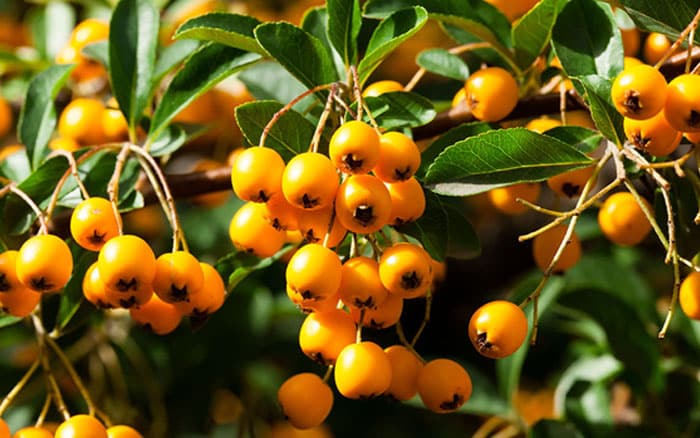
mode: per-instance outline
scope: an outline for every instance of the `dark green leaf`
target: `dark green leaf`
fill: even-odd
[[[83,293],[82,286],[83,278],[90,265],[96,261],[98,255],[94,252],[86,251],[74,244],[72,249],[73,255],[73,259],[78,261],[74,266],[73,273],[61,296],[61,300],[57,316],[56,327],[62,330],[70,323],[83,301]]]
[[[160,135],[153,141],[149,150],[150,154],[155,157],[170,154],[178,150],[186,141],[188,137],[186,131],[180,126],[170,125],[161,131]]]
[[[108,69],[109,67],[109,43],[106,41],[99,41],[88,45],[83,48],[81,52],[87,57],[96,61],[97,61]]]
[[[564,171],[586,166],[591,164],[591,159],[568,145],[554,138],[533,132],[523,128],[513,128],[490,131],[457,143],[445,149],[428,168],[425,179],[427,186],[438,193],[453,196],[463,196],[479,193],[515,183],[540,181]]]
[[[599,132],[587,128],[576,126],[558,126],[548,130],[543,134],[556,138],[580,151],[581,152],[587,154],[593,152],[599,147],[603,137]]]
[[[268,23],[258,26],[255,30],[256,38],[262,47],[287,70],[309,88],[334,82],[338,79],[333,62],[329,53],[320,40],[304,30],[289,23],[280,22],[278,23]]]
[[[227,297],[231,296],[237,286],[253,272],[269,267],[282,254],[289,249],[284,247],[279,253],[273,256],[262,259],[256,257],[250,254],[243,252],[235,252],[217,261],[216,266],[217,271],[226,279],[226,293]]]
[[[210,89],[222,80],[234,73],[260,60],[260,55],[243,51],[238,49],[214,43],[203,47],[191,56],[187,61],[185,65],[175,76],[165,92],[153,116],[149,133],[150,140],[154,141],[171,120],[183,109],[195,99]]]
[[[418,173],[419,176],[423,176],[428,168],[439,154],[446,148],[458,142],[470,137],[498,128],[497,124],[491,124],[484,122],[472,122],[463,124],[451,129],[443,134],[429,145],[422,154],[421,161],[421,167]]]
[[[20,115],[17,129],[20,142],[26,146],[32,169],[36,168],[42,161],[47,154],[49,141],[56,125],[56,110],[54,104],[54,99],[69,76],[74,66],[70,65],[55,65],[37,75],[30,83]]]
[[[31,165],[24,149],[20,149],[13,153],[12,153],[0,162],[0,175],[12,181],[22,181],[31,174]]]
[[[274,149],[287,161],[297,154],[308,150],[316,127],[295,110],[289,110],[280,117],[269,132],[265,145]],[[264,128],[277,111],[284,106],[276,101],[254,101],[236,107],[236,119],[243,134],[251,145],[258,145]]]
[[[447,256],[460,259],[472,258],[479,255],[481,249],[478,238],[470,222],[465,218],[461,212],[451,205],[449,199],[444,199],[430,191],[424,190],[426,199],[426,208],[424,213],[418,220],[396,227],[399,231],[419,239],[428,252],[435,260],[442,261]]]
[[[347,73],[345,62],[333,47],[329,39],[328,20],[328,15],[326,7],[316,7],[307,11],[302,20],[301,27],[306,31],[317,38],[323,43],[333,60],[339,78],[345,77]]]
[[[553,48],[568,76],[598,75],[607,78],[614,78],[623,69],[623,51],[620,31],[616,26],[610,5],[592,0],[571,0],[560,13],[552,33],[552,40]]]
[[[187,21],[181,26],[177,30],[174,36],[175,39],[195,39],[205,41],[210,41],[247,51],[264,55],[265,51],[257,42],[253,31],[261,22],[255,18],[250,16],[230,13],[215,12],[196,17]]]
[[[357,61],[357,40],[359,35],[362,22],[362,18],[359,4],[359,0],[327,0],[328,26],[328,38],[343,59],[346,66],[355,65]]]
[[[53,60],[62,48],[67,44],[75,24],[76,18],[74,10],[69,4],[62,1],[48,1],[45,6],[32,10],[28,18],[31,31],[33,44],[43,59]]]
[[[578,431],[574,425],[568,422],[560,420],[540,420],[531,428],[528,434],[528,438],[558,438],[562,437],[573,438],[583,438],[583,435]]]
[[[166,75],[177,67],[181,66],[182,62],[194,53],[200,47],[200,42],[193,40],[180,40],[174,42],[162,50],[156,62],[154,73],[152,79],[152,88],[156,89],[161,81]]]
[[[469,68],[463,60],[458,56],[451,53],[445,49],[436,48],[434,49],[428,49],[420,53],[417,58],[417,65],[432,73],[457,80],[463,81],[468,78],[470,73]]]
[[[121,0],[117,5],[110,21],[109,48],[109,55],[110,75],[112,90],[121,110],[124,114],[131,131],[134,131],[151,98],[151,83],[154,69],[159,29],[159,14],[151,0]]]
[[[0,315],[0,328],[4,328],[18,323],[22,321],[23,321],[24,318],[17,317],[9,315]]]
[[[622,145],[626,139],[623,128],[623,118],[612,104],[610,91],[612,84],[610,80],[600,76],[594,75],[573,78],[585,89],[584,97],[590,108],[591,112],[591,116],[596,126],[604,136],[618,145]]]
[[[377,123],[383,128],[388,130],[402,128],[422,126],[434,119],[437,113],[435,110],[431,101],[417,94],[409,92],[390,92],[374,97],[367,97],[365,101]]]
[[[512,30],[512,39],[518,65],[522,68],[527,68],[543,51],[550,42],[553,28],[560,10],[564,7],[566,0],[542,0],[537,3],[527,14],[518,20]]]
[[[371,74],[391,52],[395,49],[402,43],[419,31],[427,21],[428,16],[426,10],[421,7],[414,7],[396,11],[381,21],[373,33],[366,49],[365,55],[358,65],[358,72],[360,85],[364,84]]]
[[[696,0],[676,0],[672,1],[646,0],[621,0],[620,3],[624,6],[625,10],[630,16],[641,30],[645,30],[651,32],[660,32],[674,39],[679,35],[692,20],[695,14],[700,7],[700,1]],[[699,37],[696,33],[696,43]]]
[[[604,383],[590,383],[578,381],[574,384],[568,394],[569,396],[565,399],[563,411],[567,419],[577,424],[581,430],[589,436],[596,435],[596,436],[614,434],[614,428],[612,415],[610,407],[611,403],[611,397],[609,388]]]

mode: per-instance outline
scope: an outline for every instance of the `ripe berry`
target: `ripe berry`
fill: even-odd
[[[74,210],[71,216],[70,225],[71,234],[76,243],[85,249],[93,251],[98,251],[103,247],[104,243],[119,234],[117,221],[115,217],[115,213],[109,200],[99,197],[91,197],[81,202]]]
[[[153,291],[164,301],[171,303],[189,301],[191,297],[200,293],[203,283],[203,274],[198,260],[188,252],[184,251],[177,251],[170,253],[165,253],[158,257],[156,261],[156,270],[153,282]]]
[[[595,169],[594,165],[569,171],[563,173],[549,178],[547,182],[548,187],[554,192],[561,196],[572,198],[580,195],[585,185],[592,175]]]
[[[298,154],[290,160],[284,170],[282,177],[282,189],[285,197],[289,203],[299,208],[311,210],[321,209],[332,205],[339,183],[339,179],[335,165],[323,154],[311,152]]]
[[[618,112],[625,117],[640,120],[647,119],[658,113],[664,106],[667,94],[666,90],[667,86],[665,78],[659,71],[648,65],[642,64],[625,69],[616,77],[611,89],[611,98]]]
[[[130,426],[122,425],[116,425],[107,429],[108,438],[143,438],[143,435]]]
[[[249,252],[259,257],[263,258],[272,256],[280,250],[285,242],[286,234],[284,231],[275,229],[264,217],[265,209],[264,205],[252,202],[248,202],[240,207],[231,220],[229,227],[229,237],[236,248],[240,250]]]
[[[250,147],[239,153],[232,167],[231,174],[231,179],[234,192],[241,200],[256,202],[266,202],[274,195],[281,192],[282,176],[285,166],[283,159],[274,149],[263,147]]]
[[[626,118],[624,120],[624,130],[628,140],[638,149],[642,151],[658,157],[666,156],[672,153],[678,146],[682,138],[682,134],[670,125],[666,118],[664,109],[651,118],[643,120],[637,120]]]
[[[41,427],[33,427],[26,427],[16,431],[12,438],[54,438],[54,434],[48,430]],[[4,437],[3,436],[0,432],[0,437]],[[7,438],[10,436],[8,433]]]
[[[300,373],[289,378],[282,384],[278,391],[278,401],[287,420],[295,427],[301,429],[308,429],[320,425],[327,417],[332,409],[333,401],[333,393],[329,386],[317,374],[307,373]]]
[[[13,116],[11,107],[7,101],[4,98],[0,97],[0,139],[4,137],[12,130],[13,124]]]
[[[510,302],[502,300],[495,300],[481,306],[472,316],[469,322],[468,333],[474,347],[484,356],[494,359],[498,359],[506,357],[518,350],[526,338],[528,330],[528,323],[524,312],[516,305]]]
[[[448,359],[434,359],[423,366],[418,375],[417,384],[418,393],[424,405],[433,412],[440,413],[446,413],[456,411],[470,398],[472,391],[472,384],[470,376],[464,368],[456,362]]]
[[[95,262],[87,270],[83,279],[82,288],[83,294],[86,299],[98,308],[103,308],[120,307],[119,297],[116,293],[114,294],[115,302],[111,302],[106,290],[104,283],[101,279],[100,276],[97,262]],[[148,294],[147,298],[142,301],[142,303],[146,301],[151,296]]]
[[[602,232],[611,242],[624,246],[632,246],[641,242],[651,230],[651,225],[632,194],[627,192],[617,192],[606,199],[600,209],[598,215],[598,222]],[[642,200],[649,211],[651,207],[646,200]]]
[[[414,141],[406,135],[399,132],[388,132],[380,136],[380,147],[379,158],[377,163],[372,170],[375,175],[383,181],[390,182],[405,181],[413,176],[420,166],[421,160],[420,150]]]
[[[425,295],[432,282],[431,258],[424,249],[414,244],[404,242],[400,242],[385,250],[379,262],[379,275],[382,283],[392,294],[397,294],[403,298],[415,298]]]
[[[110,142],[116,142],[123,141],[128,139],[128,124],[122,112],[118,109],[108,107],[103,111],[101,119],[102,130],[105,137],[105,141]]]
[[[478,71],[472,74],[468,79],[465,85],[467,102],[474,117],[482,121],[491,122],[499,121],[508,115],[515,107],[518,101],[519,95],[519,90],[518,85],[514,77],[507,71],[499,67],[489,67]]]
[[[379,305],[386,299],[388,292],[381,282],[379,276],[378,264],[373,258],[359,256],[348,259],[342,266],[342,273],[339,294],[340,298],[346,305],[356,307],[360,309],[367,308],[375,308]]]
[[[290,260],[286,270],[286,280],[289,287],[305,299],[323,300],[336,294],[340,286],[342,265],[338,255],[333,251],[318,244],[308,244],[298,249]]]
[[[342,172],[352,174],[362,174],[367,173],[375,166],[379,159],[380,149],[380,144],[379,135],[376,130],[367,124],[361,121],[351,121],[342,125],[336,130],[331,138],[329,145],[329,154],[330,158],[338,169]]]
[[[510,215],[515,215],[523,213],[529,208],[516,200],[522,199],[532,203],[536,202],[540,193],[540,183],[522,183],[509,186],[493,189],[488,192],[489,199],[494,207],[503,213]]]
[[[424,191],[422,187],[416,178],[413,177],[405,181],[390,183],[385,183],[390,195],[391,201],[391,211],[389,217],[388,224],[396,226],[415,221],[423,215],[426,203]]]
[[[180,322],[182,315],[175,305],[161,300],[156,294],[152,294],[151,298],[145,303],[141,305],[131,307],[129,311],[132,319],[139,324],[159,335],[165,335],[175,330]]]
[[[0,438],[10,438],[11,433],[9,427],[6,422],[2,419],[0,417]]]
[[[55,292],[63,288],[67,283],[71,276],[73,268],[73,261],[71,251],[66,242],[54,235],[38,235],[30,238],[22,245],[19,251],[16,263],[17,277],[22,284],[31,289],[38,292]]]
[[[412,352],[402,345],[393,345],[384,350],[390,362],[392,370],[392,377],[390,386],[386,393],[388,395],[399,401],[405,401],[411,399],[417,392],[417,380],[423,365],[420,359]]]
[[[127,308],[140,303],[149,298],[152,293],[152,285],[156,269],[156,259],[151,247],[140,237],[133,235],[122,235],[112,239],[103,246],[98,255],[98,265],[99,275],[103,282],[109,298],[111,292],[117,298],[121,306]]]
[[[108,438],[106,429],[100,421],[91,416],[85,415],[74,415],[60,425],[56,431],[55,438]]]
[[[644,41],[643,52],[643,58],[647,63],[652,65],[657,63],[671,48],[671,41],[663,34],[655,32],[651,32]]]
[[[396,294],[389,294],[384,301],[375,308],[366,308],[361,310],[353,306],[350,307],[350,312],[356,325],[362,323],[362,325],[374,329],[384,329],[395,325],[399,320],[401,316],[403,308],[403,298]],[[360,316],[364,316],[361,322]]]
[[[87,19],[79,23],[72,31],[69,43],[75,47],[82,48],[94,42],[107,39],[109,35],[109,27],[107,23],[100,20],[90,18],[92,19]]]
[[[74,139],[83,146],[99,144],[104,141],[104,134],[102,130],[101,120],[102,114],[105,108],[102,102],[93,98],[78,98],[71,101],[65,108],[61,114],[58,123],[58,131],[60,136]]]
[[[693,271],[684,279],[680,287],[679,300],[680,306],[684,313],[690,318],[696,320],[700,320],[700,272]]]
[[[543,133],[551,129],[562,125],[559,120],[553,119],[546,117],[540,117],[531,120],[526,124],[525,128],[538,133]]]
[[[348,345],[341,352],[336,361],[334,369],[334,376],[337,389],[343,396],[353,399],[377,397],[387,391],[391,385],[392,371],[391,363],[385,352],[375,343],[366,341]]]
[[[290,204],[282,194],[283,193],[278,193],[270,198],[264,205],[263,216],[276,230],[295,230],[299,229],[298,220],[303,211],[296,207]]]
[[[6,313],[18,317],[24,317],[29,315],[37,305],[41,298],[40,294],[24,286],[17,277],[16,270],[16,264],[18,257],[18,252],[13,250],[9,250],[0,254],[0,309]]]
[[[345,311],[338,309],[310,313],[305,319],[299,331],[299,343],[302,351],[311,359],[323,365],[330,365],[336,362],[337,357],[346,346],[355,342],[356,327],[352,317]]]
[[[198,293],[190,295],[189,301],[183,301],[175,303],[180,313],[197,317],[204,317],[217,311],[224,304],[226,292],[224,282],[217,270],[210,264],[199,262],[203,277],[203,283]]]
[[[363,97],[376,97],[389,92],[404,91],[404,88],[402,84],[396,81],[390,80],[381,80],[368,85],[363,91],[362,94]]]
[[[387,224],[391,210],[391,198],[388,190],[381,180],[372,175],[352,175],[341,184],[337,192],[335,200],[335,211],[342,225],[350,231],[357,233],[367,234],[375,232]]]
[[[693,74],[683,74],[675,78],[668,84],[665,103],[665,116],[670,125],[679,131],[686,132],[700,132],[700,76]]]
[[[343,240],[347,233],[347,229],[341,223],[334,211],[333,206],[324,209],[311,211],[307,210],[302,211],[298,217],[298,223],[299,229],[305,241],[312,243],[327,244],[325,245],[330,248],[336,247]],[[328,232],[331,219],[334,219],[330,228],[330,232],[327,242],[325,238]]]
[[[542,270],[545,271],[551,262],[565,235],[568,225],[561,224],[540,234],[534,238],[532,250],[534,259],[537,266]],[[579,260],[581,256],[581,244],[575,232],[573,232],[569,242],[565,247],[559,259],[552,269],[552,272],[563,272],[574,266]]]

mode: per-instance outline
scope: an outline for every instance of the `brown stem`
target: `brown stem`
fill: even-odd
[[[654,66],[654,68],[659,68],[669,59],[682,43],[688,35],[690,33],[694,31],[697,26],[700,19],[700,8],[698,10],[693,18],[686,28],[681,32],[676,40],[667,51],[664,55]]]
[[[38,368],[40,361],[36,360],[30,367],[24,375],[6,395],[0,403],[0,418],[5,411],[11,404],[17,396],[24,388]]]

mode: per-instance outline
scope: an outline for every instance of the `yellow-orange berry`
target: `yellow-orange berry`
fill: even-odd
[[[288,378],[278,390],[278,401],[287,420],[295,427],[301,429],[308,429],[320,425],[326,418],[332,409],[333,401],[333,393],[329,386],[318,375],[310,373],[301,373]]]
[[[506,357],[518,350],[525,340],[528,330],[528,323],[524,312],[516,305],[508,301],[496,300],[482,305],[472,316],[469,322],[468,331],[470,340],[479,353],[494,360]]]
[[[418,393],[424,405],[433,412],[440,413],[452,412],[458,409],[470,398],[472,391],[472,384],[470,376],[460,364],[450,359],[434,359],[423,366],[418,375],[417,384]]]
[[[71,251],[66,242],[54,235],[38,235],[30,238],[22,245],[19,251],[16,263],[17,277],[26,287],[38,292],[56,292],[63,288],[71,277],[73,268],[73,261]]]
[[[229,236],[233,244],[240,250],[249,252],[259,257],[270,257],[279,251],[282,247],[285,241],[286,235],[284,231],[275,229],[264,217],[265,211],[265,205],[252,202],[248,202],[239,208],[232,218],[229,227]]]
[[[432,275],[431,258],[425,250],[417,245],[405,242],[399,242],[384,251],[379,262],[379,274],[382,284],[393,294],[397,294],[404,298],[415,298],[425,295],[432,282]]]
[[[540,195],[540,183],[521,183],[509,186],[493,189],[488,192],[489,199],[494,207],[503,213],[510,215],[517,215],[525,212],[529,209],[525,205],[517,201],[517,199],[522,199],[531,203],[535,203]]]
[[[372,170],[375,175],[383,181],[390,182],[405,181],[413,176],[420,166],[421,162],[420,150],[414,141],[403,133],[395,132],[388,132],[380,136],[380,152],[378,161]]]
[[[55,436],[57,438],[108,438],[106,429],[99,420],[91,416],[85,415],[75,415],[61,423],[61,424],[56,431]]]
[[[696,320],[700,320],[700,272],[693,271],[684,279],[680,287],[679,300],[680,306],[684,313],[690,318]]]
[[[632,194],[628,192],[618,192],[608,197],[604,202],[599,211],[598,218],[598,222],[602,232],[611,242],[624,246],[632,246],[641,242],[651,230],[651,225],[647,219],[643,211]],[[651,210],[651,207],[646,200],[642,200],[647,210]]]
[[[665,102],[665,116],[670,125],[678,131],[687,132],[700,132],[700,76],[693,74],[684,74],[676,77],[668,84]]]
[[[285,197],[289,203],[299,208],[311,210],[321,209],[332,205],[339,185],[339,177],[335,166],[329,158],[322,154],[313,152],[305,152],[297,155],[291,159],[285,168],[282,177],[282,189]]]
[[[239,152],[232,166],[231,175],[233,190],[240,199],[255,202],[266,202],[274,195],[281,192],[282,176],[285,166],[283,159],[274,149],[263,147],[251,147]]]
[[[391,211],[389,217],[388,224],[396,226],[415,221],[423,215],[426,204],[425,195],[422,187],[416,178],[413,177],[407,180],[393,183],[385,183],[390,195],[391,203]]]
[[[616,110],[625,117],[640,120],[649,118],[661,111],[666,100],[667,86],[665,78],[659,71],[648,65],[642,64],[623,70],[614,80],[611,90],[611,97]]]
[[[334,364],[339,354],[346,346],[355,342],[356,327],[351,315],[341,309],[332,309],[310,313],[305,319],[299,331],[299,342],[301,349],[308,357],[317,362],[324,365]]]
[[[392,80],[382,80],[370,84],[364,89],[362,93],[363,97],[376,97],[389,92],[404,91],[404,88],[402,84],[396,81]]]
[[[544,271],[550,264],[566,233],[568,226],[564,224],[559,225],[540,234],[533,239],[533,257],[537,266]],[[562,272],[567,270],[577,264],[581,256],[581,244],[575,232],[573,232],[560,257],[553,267],[551,272]]]
[[[351,175],[339,186],[335,200],[335,211],[342,225],[350,231],[357,233],[367,234],[375,232],[387,224],[391,211],[391,198],[388,190],[380,179],[372,175]]]
[[[159,335],[165,335],[175,330],[180,322],[182,315],[175,305],[161,300],[156,294],[152,294],[151,298],[145,303],[140,305],[131,307],[129,310],[131,318],[139,324]]]
[[[508,115],[515,107],[518,101],[519,95],[519,90],[518,85],[514,77],[507,71],[499,67],[489,67],[478,71],[472,74],[468,79],[465,85],[467,101],[473,115],[478,119],[483,121],[492,122],[499,121]]]
[[[392,370],[392,377],[390,386],[386,393],[388,395],[399,401],[404,401],[413,398],[417,392],[417,387],[418,377],[423,366],[421,360],[411,351],[402,345],[393,345],[384,350],[390,362]]]
[[[81,202],[74,210],[71,216],[70,227],[71,234],[76,243],[85,249],[93,251],[99,251],[106,242],[119,234],[119,228],[113,207],[109,200],[99,197],[91,197]]]
[[[175,251],[175,252],[163,254],[156,259],[156,271],[153,283],[153,290],[162,300],[170,303],[179,302],[185,302],[189,301],[191,297],[200,293],[204,280],[202,271],[198,260],[188,252],[184,251]]]
[[[380,151],[380,137],[376,130],[367,124],[361,121],[349,121],[341,126],[336,130],[331,138],[329,145],[329,155],[331,160],[340,171],[351,174],[360,174],[367,173],[375,166],[379,159]]]
[[[666,118],[664,109],[661,111],[651,118],[643,120],[637,120],[625,118],[623,124],[625,133],[628,140],[638,149],[658,157],[669,155],[677,148],[680,143],[683,134],[670,125]]]
[[[392,372],[391,364],[385,352],[376,343],[365,341],[363,342],[350,344],[343,349],[337,359],[334,369],[334,377],[337,389],[344,396],[352,399],[376,397],[388,390],[391,384]]]

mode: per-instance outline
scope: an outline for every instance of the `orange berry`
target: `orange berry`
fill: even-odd
[[[240,152],[232,165],[231,178],[233,189],[237,196],[242,200],[256,202],[266,202],[276,194],[281,192],[282,176],[285,166],[283,159],[274,149],[263,147],[250,147]]]
[[[191,297],[199,294],[203,284],[203,274],[198,260],[188,252],[184,251],[178,251],[163,254],[156,259],[156,270],[153,282],[153,291],[164,301],[171,303],[189,301]]]
[[[0,254],[0,307],[4,313],[18,317],[26,317],[32,312],[41,299],[41,294],[34,291],[24,286],[17,277],[16,270],[16,265],[18,257],[18,251],[10,250]]]
[[[446,413],[456,411],[470,398],[472,391],[472,384],[470,376],[462,366],[453,360],[443,358],[430,361],[423,366],[418,375],[417,384],[418,393],[424,405],[433,412],[440,413]]]
[[[366,341],[347,345],[340,353],[336,361],[334,369],[334,376],[337,389],[343,396],[353,399],[377,397],[387,391],[391,385],[392,371],[391,363],[385,352],[376,343]]]
[[[468,331],[471,342],[480,354],[493,359],[498,359],[506,357],[518,350],[526,338],[528,330],[528,324],[526,316],[520,307],[510,302],[502,300],[495,300],[481,306],[472,316],[469,322]]]
[[[42,427],[35,427],[26,427],[16,431],[12,438],[54,438],[54,434],[47,430]],[[6,436],[9,438],[9,435]],[[0,437],[2,436],[0,433]]]
[[[405,181],[413,176],[420,166],[421,162],[420,150],[414,141],[406,135],[399,132],[388,132],[380,136],[380,149],[379,158],[377,163],[372,170],[375,175],[383,181],[392,183],[399,181]]]
[[[58,131],[60,136],[73,139],[83,146],[88,145],[93,145],[102,143],[104,139],[104,134],[102,130],[101,118],[105,108],[102,102],[93,98],[78,98],[71,101],[64,109],[60,116],[58,123]]]
[[[466,105],[466,90],[463,86],[454,94],[451,104],[451,108],[455,108],[461,105]]]
[[[290,260],[285,273],[287,285],[305,299],[321,300],[331,297],[337,293],[341,283],[342,269],[341,261],[335,252],[321,245],[311,243],[299,248]]]
[[[289,203],[299,208],[311,210],[318,210],[332,205],[339,185],[339,178],[334,164],[323,154],[312,152],[305,152],[297,155],[291,159],[285,168],[282,177],[282,189],[285,197]]]
[[[632,194],[627,192],[617,192],[606,199],[600,209],[598,215],[598,222],[602,232],[611,242],[624,246],[632,246],[641,242],[651,230],[651,225]],[[643,201],[647,209],[651,211],[651,207],[645,199]]]
[[[81,49],[87,45],[94,42],[107,39],[109,35],[109,27],[107,23],[96,19],[86,19],[78,24],[72,31],[69,44],[79,49]]]
[[[592,166],[581,168],[569,171],[550,177],[547,181],[547,185],[552,191],[561,196],[572,198],[580,195],[585,185],[593,174],[596,167]]]
[[[523,15],[528,11],[536,4],[538,0],[487,0],[485,1],[491,4],[501,11],[511,22]]]
[[[99,308],[108,308],[121,306],[118,300],[114,303],[110,302],[104,283],[101,279],[100,276],[97,262],[95,262],[87,270],[83,279],[82,288],[84,297],[95,306]]]
[[[97,62],[83,56],[80,48],[70,44],[63,47],[56,55],[55,60],[57,64],[77,64],[71,72],[70,76],[73,81],[80,83],[106,78],[107,73],[104,67]]]
[[[56,431],[55,438],[108,438],[106,429],[100,421],[91,416],[85,415],[74,415],[60,425]]]
[[[481,121],[492,122],[499,121],[508,115],[515,107],[518,101],[519,95],[519,90],[518,85],[514,77],[507,71],[499,67],[489,67],[478,71],[472,74],[468,79],[465,85],[468,106],[469,106],[474,117]]]
[[[620,29],[622,40],[623,45],[623,49],[625,57],[633,57],[637,55],[639,51],[641,44],[640,31],[635,27],[625,29]]]
[[[16,263],[17,277],[22,284],[31,289],[38,292],[55,292],[61,290],[68,282],[72,274],[73,262],[71,251],[66,242],[54,235],[38,235],[30,238],[20,247]]]
[[[384,350],[390,362],[392,370],[392,377],[390,386],[386,393],[388,395],[399,401],[407,401],[417,394],[417,380],[423,365],[421,361],[415,354],[405,347],[401,345],[393,345]]]
[[[156,260],[152,249],[143,239],[134,235],[122,235],[110,239],[101,249],[98,256],[98,265],[99,275],[106,288],[106,293],[110,302],[119,302],[121,306],[126,308],[145,303],[151,296],[153,292],[152,285],[156,269]]]
[[[384,301],[375,308],[364,308],[364,313],[356,307],[350,306],[350,312],[353,319],[356,324],[360,324],[360,317],[363,316],[362,325],[375,329],[384,329],[393,326],[399,321],[403,308],[403,298],[396,294],[389,294]]]
[[[372,175],[351,175],[338,188],[335,200],[335,211],[342,225],[350,231],[356,233],[369,234],[377,231],[387,224],[391,210],[391,197],[387,188],[380,179]]]
[[[627,69],[633,67],[633,66],[642,65],[643,63],[642,61],[637,58],[628,56],[625,56],[623,60],[623,69]]]
[[[223,280],[217,270],[209,264],[200,262],[199,263],[203,278],[203,282],[199,292],[195,294],[190,295],[189,301],[176,302],[176,306],[182,315],[189,315],[197,317],[203,317],[211,314],[217,311],[224,304],[226,293],[225,285]]]
[[[13,124],[13,116],[11,107],[7,101],[4,98],[0,97],[0,139],[4,137],[12,130]]]
[[[52,139],[49,143],[49,148],[53,150],[64,150],[70,152],[76,151],[80,148],[80,144],[76,142],[73,138],[67,137],[57,137],[59,138]]]
[[[384,251],[379,262],[379,275],[382,283],[390,293],[397,294],[403,298],[416,298],[425,295],[432,282],[431,258],[425,250],[419,246],[411,243],[399,242]]]
[[[522,199],[532,203],[536,203],[540,193],[540,183],[521,183],[514,185],[493,189],[488,192],[489,199],[494,207],[502,213],[510,215],[517,215],[525,212],[529,209],[525,205],[517,201],[517,199]]]
[[[10,438],[11,433],[9,427],[6,422],[2,419],[0,417],[0,438]]]
[[[643,52],[644,60],[649,64],[655,64],[671,49],[671,41],[663,34],[655,32],[651,32],[644,41]]]
[[[339,290],[340,299],[349,306],[360,308],[375,308],[379,305],[386,299],[388,292],[381,282],[379,276],[379,269],[378,264],[373,258],[361,256],[348,259],[342,266],[342,275]]]
[[[682,282],[680,289],[679,300],[680,306],[684,313],[690,318],[696,320],[700,320],[700,272],[692,271]]]
[[[336,130],[331,138],[329,145],[329,154],[330,158],[338,169],[342,172],[352,174],[361,174],[368,173],[377,163],[379,159],[380,149],[380,137],[376,130],[367,124],[361,121],[349,121],[341,126]]]
[[[328,384],[315,374],[311,373],[300,373],[289,378],[282,384],[278,391],[278,401],[287,420],[295,427],[301,429],[308,429],[320,425],[327,417],[332,409],[333,401],[333,393]]]
[[[129,311],[132,319],[139,324],[159,335],[165,335],[175,330],[180,322],[182,315],[175,305],[161,300],[156,294],[152,294],[150,299],[146,303],[136,306],[131,307]]]
[[[298,222],[299,230],[302,234],[304,239],[310,243],[324,243],[326,234],[328,233],[329,225],[332,217],[333,221],[326,245],[329,249],[335,247],[343,240],[347,233],[347,229],[341,223],[334,211],[333,206],[319,210],[303,210],[298,216]]]
[[[553,119],[546,117],[540,117],[530,120],[525,126],[525,128],[538,133],[542,133],[556,127],[561,126],[561,122],[559,120]]]
[[[143,438],[143,435],[130,426],[122,425],[116,425],[107,429],[108,438]]]
[[[296,230],[299,228],[298,219],[303,212],[303,211],[289,203],[281,193],[278,193],[270,198],[265,204],[265,210],[263,211],[263,215],[268,222],[277,230]]]
[[[676,77],[668,84],[665,103],[665,116],[669,124],[678,131],[687,132],[700,132],[700,76],[692,74],[684,74]]]
[[[404,88],[402,84],[396,81],[392,80],[382,80],[370,84],[363,90],[362,95],[364,97],[376,97],[389,92],[404,91]]]
[[[534,238],[532,247],[533,257],[537,266],[543,271],[547,269],[560,245],[566,233],[568,226],[564,224],[559,225],[540,234]],[[581,256],[581,244],[575,232],[573,232],[569,241],[566,245],[559,259],[552,269],[553,272],[564,272],[577,264]]]
[[[341,309],[332,309],[311,313],[306,317],[299,331],[299,344],[304,354],[313,360],[324,365],[334,364],[339,354],[346,346],[355,342],[356,327],[351,315]]]
[[[424,213],[426,204],[425,195],[422,187],[416,178],[413,177],[407,180],[393,183],[385,183],[390,195],[391,203],[391,210],[388,222],[390,225],[397,226],[414,221],[421,217]]]
[[[614,80],[611,90],[611,97],[617,111],[625,117],[640,120],[647,119],[658,113],[664,106],[667,93],[667,86],[665,78],[659,71],[648,65],[642,64],[623,70]]]
[[[128,124],[123,114],[119,109],[105,108],[102,114],[101,119],[102,131],[104,134],[106,142],[114,142],[123,141],[128,139]]]
[[[70,226],[71,235],[78,245],[85,249],[92,251],[99,251],[106,242],[119,234],[119,230],[117,221],[113,207],[109,200],[99,197],[91,197],[78,204],[71,215]]]
[[[682,138],[682,134],[670,125],[665,116],[665,111],[662,110],[651,118],[643,120],[637,120],[626,118],[624,120],[624,130],[628,140],[638,149],[657,157],[666,156],[674,152],[680,143]]]
[[[272,256],[280,250],[284,244],[286,236],[284,231],[275,229],[264,217],[265,211],[265,205],[252,202],[248,202],[240,207],[233,217],[229,226],[229,237],[236,248],[240,250],[249,252],[259,257],[263,258]]]

